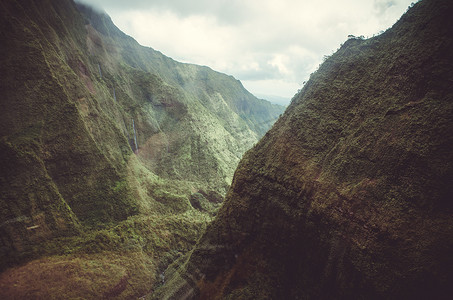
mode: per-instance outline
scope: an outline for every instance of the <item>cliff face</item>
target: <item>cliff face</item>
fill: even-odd
[[[320,66],[272,129],[241,160],[222,208],[182,267],[169,270],[167,283],[155,294],[155,298],[248,299],[362,299],[387,298],[404,299],[443,298],[452,294],[453,208],[453,43],[452,1],[426,0],[416,4],[390,29],[380,36],[365,40],[351,38]]]
[[[68,0],[24,1],[7,0],[0,3],[0,77],[0,270],[41,256],[54,254],[95,253],[106,250],[137,251],[136,246],[157,261],[168,251],[185,251],[197,238],[231,182],[234,170],[240,158],[274,122],[284,108],[258,99],[245,90],[238,80],[205,67],[179,63],[150,48],[145,48],[116,28],[109,17]],[[167,232],[163,230],[168,224],[172,229]]]
[[[142,101],[144,115],[139,122],[149,124],[138,124],[141,129],[137,137],[141,148],[138,154],[153,166],[153,171],[163,177],[205,182],[210,182],[210,188],[225,192],[232,179],[232,175],[240,157],[267,131],[284,108],[258,99],[245,90],[241,83],[232,77],[214,71],[207,67],[179,63],[150,48],[141,47],[136,41],[119,31],[107,15],[99,14],[88,8],[78,4],[79,9],[87,20],[88,46],[92,58],[105,63],[101,67],[105,72],[104,79],[111,88],[115,87],[116,95],[123,91],[127,94],[129,89],[139,89],[138,94],[131,97]],[[124,63],[134,69],[133,82],[123,81]],[[154,79],[149,74],[157,74],[161,82]],[[143,132],[143,127],[147,127],[149,132]],[[164,136],[155,137],[156,133]],[[130,87],[131,84],[139,87]],[[187,140],[192,142],[188,145]]]

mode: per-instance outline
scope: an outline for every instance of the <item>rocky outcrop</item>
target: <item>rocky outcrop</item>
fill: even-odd
[[[238,167],[223,206],[185,263],[178,269],[172,268],[166,273],[167,282],[153,297],[161,299],[426,299],[446,298],[452,294],[453,264],[453,150],[453,41],[452,2],[444,0],[425,0],[416,4],[390,29],[381,35],[370,39],[351,38],[320,66],[275,125],[254,148],[245,154]]]

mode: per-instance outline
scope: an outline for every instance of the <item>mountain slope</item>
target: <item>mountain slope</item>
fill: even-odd
[[[453,47],[453,2],[444,0],[425,0],[416,4],[390,29],[380,36],[366,40],[351,38],[320,66],[274,126],[253,149],[245,154],[238,167],[224,204],[187,260],[178,269],[175,265],[166,272],[167,283],[153,296],[157,299],[219,299],[443,299],[452,295],[453,207]]]
[[[1,28],[0,65],[1,80],[0,123],[0,270],[38,258],[43,260],[22,267],[39,268],[25,273],[44,270],[53,276],[55,264],[42,258],[47,255],[75,255],[67,259],[78,262],[80,268],[91,256],[103,251],[110,253],[122,271],[107,275],[116,276],[125,270],[120,258],[134,255],[151,266],[145,270],[125,258],[125,263],[138,278],[149,278],[136,291],[129,287],[123,295],[138,296],[149,289],[149,280],[155,281],[159,268],[172,258],[188,250],[196,240],[222,200],[222,195],[230,185],[235,167],[243,153],[251,147],[284,109],[255,98],[234,78],[200,66],[178,63],[151,49],[143,47],[117,29],[108,17],[68,0],[24,1],[7,0],[0,3]],[[2,277],[3,281],[23,273],[20,268]],[[39,290],[46,286],[38,282],[28,284],[31,290]],[[95,257],[103,264],[109,255]],[[82,259],[77,255],[89,255]]]
[[[87,19],[89,36],[88,46],[93,58],[106,62],[101,68],[111,74],[115,74],[113,78],[104,77],[108,85],[114,85],[112,80],[117,82],[123,71],[123,65],[113,63],[119,61],[139,70],[153,74],[157,74],[165,83],[182,90],[184,97],[178,96],[156,94],[155,88],[145,85],[146,79],[140,87],[143,93],[137,96],[153,106],[154,110],[164,107],[168,108],[176,105],[175,100],[188,111],[183,113],[187,118],[177,117],[180,129],[175,129],[168,133],[163,130],[167,137],[174,135],[176,131],[181,131],[187,136],[176,138],[191,139],[190,133],[194,133],[199,141],[215,148],[211,149],[211,155],[217,156],[217,163],[222,164],[215,169],[222,174],[203,173],[210,168],[204,167],[200,168],[201,173],[195,178],[189,179],[204,181],[208,178],[225,177],[226,181],[212,183],[217,188],[225,186],[225,182],[230,182],[239,157],[260,138],[283,110],[281,106],[273,105],[266,101],[259,100],[244,89],[241,83],[232,77],[213,71],[207,67],[179,63],[150,48],[145,48],[141,46],[134,40],[117,29],[108,16],[97,13],[89,8],[79,4],[79,8]],[[174,156],[153,158],[152,164],[158,161],[156,167],[152,170],[164,176],[185,178],[190,171],[200,165],[199,158],[187,159],[187,149],[181,149],[176,145],[176,157],[185,155],[184,165],[171,165],[176,161]],[[144,140],[143,144],[152,139],[148,136],[142,137],[139,131],[138,140]],[[152,124],[154,130],[159,132],[160,124]],[[100,36],[103,43],[96,43]],[[176,174],[175,169],[180,173],[185,175]],[[201,120],[199,116],[207,116]],[[201,157],[202,162],[208,160]]]

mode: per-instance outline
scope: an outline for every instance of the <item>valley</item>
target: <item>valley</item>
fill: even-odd
[[[0,60],[0,299],[447,299],[452,295],[453,205],[453,2],[446,0],[423,0],[413,4],[391,29],[370,38],[351,36],[323,62],[285,108],[253,96],[238,79],[203,66],[178,62],[151,48],[145,47],[116,27],[108,15],[71,0],[7,0],[0,2],[1,37]]]
[[[0,133],[1,170],[0,217],[1,249],[0,298],[44,297],[57,294],[64,298],[95,298],[105,295],[127,297],[138,297],[149,293],[162,271],[169,263],[190,250],[218,209],[231,182],[234,171],[243,153],[253,146],[282,113],[284,108],[256,98],[246,90],[237,79],[202,66],[179,63],[157,51],[142,46],[119,30],[107,15],[71,1],[23,2],[10,0],[2,2],[0,12],[3,21],[1,55],[2,91]]]

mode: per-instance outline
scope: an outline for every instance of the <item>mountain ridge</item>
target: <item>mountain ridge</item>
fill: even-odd
[[[134,275],[128,279],[134,285],[121,292],[123,297],[138,297],[148,292],[152,284],[158,280],[158,271],[170,261],[188,251],[219,207],[240,157],[278,117],[283,108],[257,99],[249,93],[233,78],[203,67],[181,64],[139,45],[136,41],[119,31],[107,18],[68,0],[24,1],[8,0],[0,3],[1,28],[0,67],[1,72],[0,131],[0,262],[1,297],[23,297],[29,292],[36,296],[51,293],[49,286],[36,279],[43,276],[54,282],[66,297],[98,297],[109,289],[111,282],[103,279],[120,280],[129,273]],[[81,282],[95,273],[97,280],[70,291],[70,285],[51,276]],[[70,265],[77,272],[59,269],[59,263]],[[11,277],[24,284],[10,285]],[[186,83],[187,88],[178,83],[177,76]],[[106,267],[110,259],[113,265]],[[118,270],[110,274],[110,268]],[[127,256],[136,258],[136,263]]]
[[[191,253],[179,264],[170,267],[166,273],[167,282],[150,298],[157,299],[377,299],[426,298],[447,299],[451,294],[453,234],[452,211],[453,106],[452,69],[453,23],[449,17],[453,10],[452,2],[441,0],[424,0],[416,4],[390,29],[381,35],[367,40],[353,38],[346,41],[340,49],[326,60],[294,98],[283,115],[257,145],[245,154],[238,167],[224,204]]]

